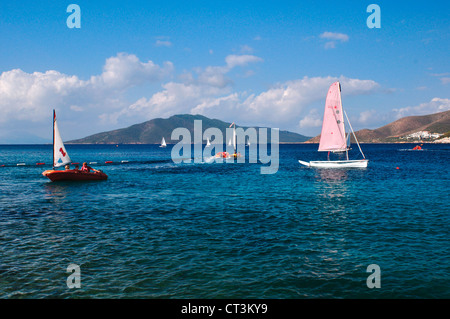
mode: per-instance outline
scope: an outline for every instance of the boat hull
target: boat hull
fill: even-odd
[[[301,161],[299,159],[299,163],[306,166],[310,167],[329,168],[364,168],[368,166],[368,161],[369,160],[366,159],[362,160],[353,160],[331,161],[311,161],[309,162]]]
[[[42,174],[53,182],[58,181],[92,181],[105,180],[109,177],[105,173],[101,172],[84,172],[77,170],[45,170]]]

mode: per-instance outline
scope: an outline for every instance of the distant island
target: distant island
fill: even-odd
[[[166,119],[158,118],[124,128],[96,134],[83,138],[66,142],[69,144],[160,144],[163,136],[168,144],[178,143],[179,141],[171,141],[171,134],[174,129],[180,127],[187,128],[192,134],[194,127],[194,120],[202,120],[202,124],[203,130],[212,127],[220,129],[225,134],[226,129],[232,124],[216,119],[211,119],[201,115],[197,115],[181,114],[172,116]],[[364,143],[400,143],[415,142],[419,141],[424,142],[450,142],[450,111],[446,111],[434,114],[419,116],[411,116],[402,118],[384,126],[373,130],[367,129],[363,129],[355,132],[359,142]],[[319,143],[320,135],[313,138],[289,131],[280,131],[279,136],[280,143]],[[236,125],[236,127],[249,128]]]
[[[180,127],[187,128],[193,135],[194,125],[194,120],[201,120],[203,130],[210,128],[219,128],[222,132],[224,137],[226,130],[231,124],[217,119],[211,119],[201,115],[182,114],[172,116],[166,119],[160,118],[153,119],[142,123],[133,125],[129,127],[96,134],[83,138],[66,142],[68,144],[160,144],[163,137],[168,144],[178,143],[178,140],[172,142],[171,135],[173,130]],[[279,139],[280,143],[302,143],[312,138],[288,131],[279,130]],[[241,126],[244,130],[248,128],[236,124],[237,128]],[[270,130],[267,135],[270,142]]]
[[[404,143],[421,141],[422,142],[449,142],[448,138],[450,134],[450,111],[445,111],[443,112],[420,116],[410,116],[399,119],[389,124],[373,130],[368,129],[364,129],[354,132],[360,143]],[[306,143],[319,143],[320,135],[319,135],[307,141]],[[351,141],[354,141],[353,136]]]

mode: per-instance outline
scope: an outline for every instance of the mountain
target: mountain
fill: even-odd
[[[450,111],[443,112],[420,116],[410,116],[402,118],[384,126],[373,130],[367,129],[363,129],[355,132],[359,142],[366,143],[375,143],[402,142],[406,141],[405,137],[410,134],[422,131],[428,131],[431,133],[438,133],[443,134],[450,131]],[[319,135],[307,141],[307,143],[319,143],[320,135]]]
[[[171,140],[172,131],[176,128],[187,128],[190,132],[193,140],[194,120],[202,120],[202,129],[213,128],[217,128],[221,130],[224,137],[226,129],[232,124],[215,119],[210,119],[201,115],[194,115],[185,114],[181,115],[175,115],[167,119],[158,118],[151,120],[125,128],[115,130],[96,134],[83,138],[66,142],[76,144],[160,144],[163,136],[167,143],[178,143],[178,140]],[[306,141],[311,138],[296,133],[280,130],[279,135],[280,143],[300,143]],[[268,131],[268,141],[270,141],[270,131]],[[249,127],[241,127],[246,130]]]

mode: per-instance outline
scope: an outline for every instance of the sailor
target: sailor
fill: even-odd
[[[90,172],[90,170],[94,171],[95,172],[99,172],[101,171],[91,168],[93,167],[88,166],[86,162],[84,162],[80,170],[83,172]]]

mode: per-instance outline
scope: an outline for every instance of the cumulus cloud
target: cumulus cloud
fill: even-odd
[[[107,59],[101,75],[91,77],[90,81],[95,88],[122,89],[141,84],[147,81],[155,81],[160,80],[171,73],[173,70],[173,64],[170,62],[164,62],[164,65],[161,67],[150,61],[144,63],[140,61],[138,57],[132,54],[120,53],[118,55]]]
[[[52,108],[65,107],[79,113],[82,109],[81,105],[96,105],[100,107],[106,103],[111,107],[120,100],[120,96],[127,88],[147,82],[158,81],[169,75],[173,70],[173,64],[167,61],[161,66],[157,65],[151,61],[142,62],[133,54],[119,53],[118,55],[107,59],[100,75],[93,76],[88,80],[82,80],[74,75],[67,75],[54,70],[43,72],[28,73],[18,69],[3,72],[0,76],[0,107],[2,114],[0,121],[5,122],[12,119],[20,120],[39,121],[47,118]]]
[[[121,117],[137,117],[142,118],[165,117],[179,113],[189,113],[200,114],[207,109],[211,109],[215,112],[217,108],[227,102],[229,108],[232,102],[237,102],[236,98],[232,98],[225,95],[230,94],[231,90],[232,80],[226,75],[233,69],[239,67],[244,67],[250,64],[263,61],[261,58],[251,55],[230,55],[225,58],[225,65],[219,66],[208,66],[204,68],[196,68],[193,73],[189,72],[185,72],[178,77],[181,82],[169,82],[162,85],[162,90],[153,94],[150,98],[142,97],[135,102],[119,111],[105,113],[100,116],[104,122],[117,123]]]
[[[327,77],[305,77],[301,79],[286,82],[275,86],[258,94],[248,94],[245,92],[235,93],[219,96],[210,95],[206,99],[202,99],[198,101],[197,105],[192,108],[190,112],[194,114],[201,114],[206,116],[230,119],[230,115],[237,116],[244,121],[269,122],[276,124],[284,124],[289,123],[297,119],[315,102],[324,100],[324,93],[332,83],[339,80],[341,83],[346,95],[355,95],[372,93],[379,88],[379,84],[371,80],[350,79],[342,76],[338,78],[329,76]],[[318,124],[318,116],[317,111],[310,111],[301,124],[304,127]],[[297,120],[297,124],[301,125]]]
[[[300,128],[319,127],[322,125],[322,119],[316,109],[311,109],[309,113],[303,118],[299,121],[299,126]]]
[[[262,62],[263,60],[262,58],[252,55],[228,55],[225,60],[227,65],[228,70],[238,66],[245,66],[249,64],[249,63]]]
[[[398,119],[406,116],[421,115],[425,115],[435,113],[442,112],[450,110],[450,99],[443,98],[439,98],[435,97],[429,102],[422,103],[416,106],[410,106],[398,109],[393,109],[393,113],[395,114],[395,118]]]
[[[336,43],[338,42],[343,43],[341,42],[346,42],[349,40],[349,36],[347,34],[331,32],[323,32],[319,37],[323,39],[329,40],[324,44],[325,49],[332,49],[336,47]]]

